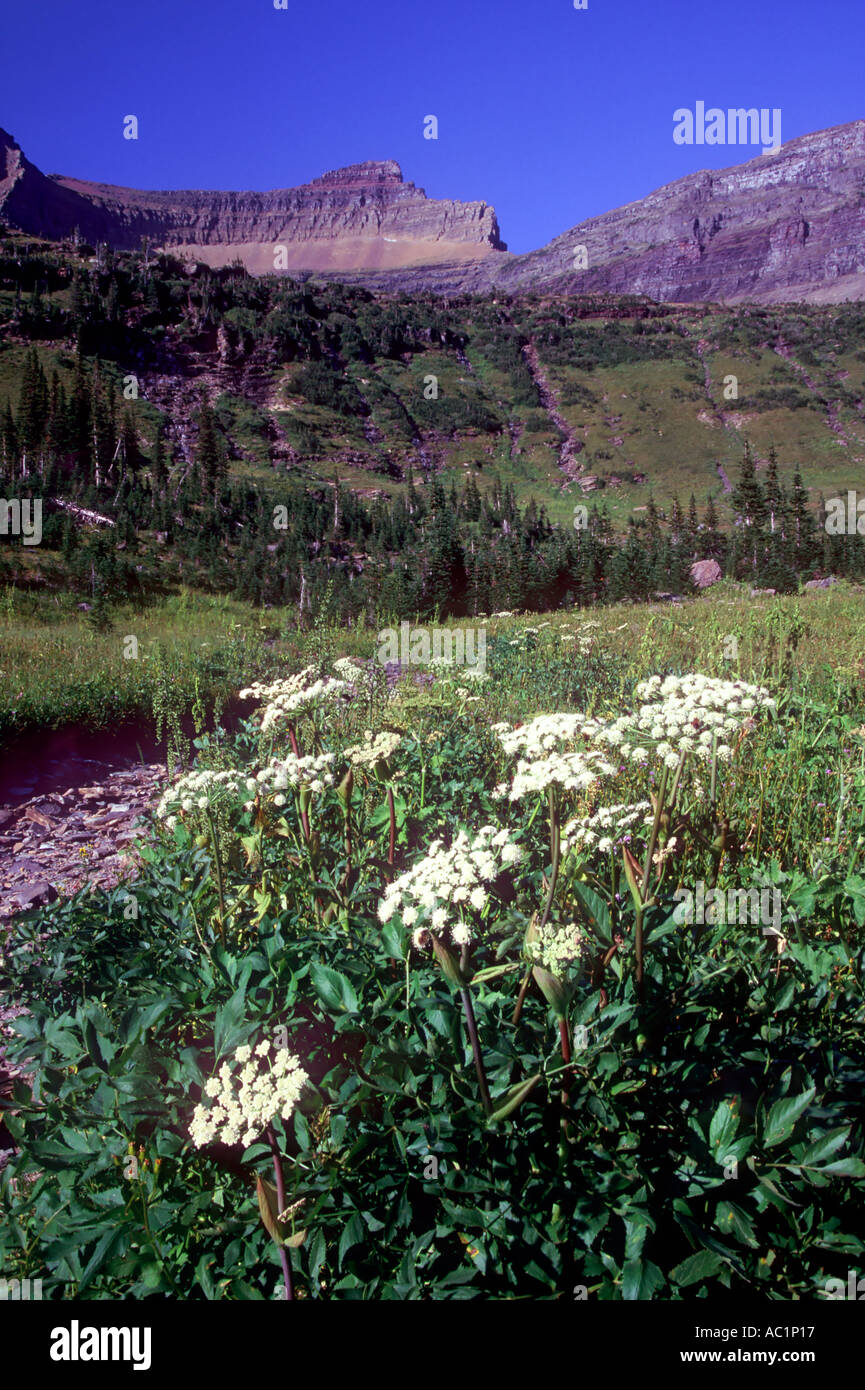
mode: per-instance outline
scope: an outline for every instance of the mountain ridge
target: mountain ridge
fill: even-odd
[[[367,161],[330,171],[297,188],[263,192],[147,191],[40,173],[6,132],[0,131],[0,159],[5,151],[6,177],[0,179],[0,214],[23,231],[58,238],[77,226],[84,237],[132,250],[145,235],[154,244],[217,266],[239,257],[253,274],[305,272],[398,294],[430,290],[441,294],[539,291],[558,294],[641,294],[662,302],[834,303],[865,298],[865,120],[802,135],[740,164],[688,174],[620,207],[582,221],[538,249],[517,256],[507,251],[492,205],[432,199],[405,178],[395,160]]]

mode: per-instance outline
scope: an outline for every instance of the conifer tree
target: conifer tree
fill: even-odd
[[[739,482],[731,494],[731,504],[738,522],[743,531],[743,549],[753,576],[756,577],[759,568],[763,538],[763,530],[767,516],[766,499],[758,479],[750,445],[746,442],[745,453],[741,466]]]
[[[814,517],[808,507],[808,494],[803,482],[798,466],[793,479],[790,501],[792,541],[793,549],[793,565],[798,574],[807,573],[813,564],[818,549],[817,540],[817,528]],[[825,507],[823,514],[825,522]]]
[[[195,453],[195,465],[202,490],[209,495],[213,494],[226,471],[226,467],[222,449],[217,437],[212,410],[203,396],[198,419],[198,438]]]

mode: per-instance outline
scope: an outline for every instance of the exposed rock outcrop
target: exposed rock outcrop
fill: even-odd
[[[0,215],[25,232],[55,238],[70,235],[76,227],[88,241],[104,240],[119,249],[137,249],[145,236],[154,247],[166,247],[218,265],[239,256],[251,271],[377,269],[450,261],[471,261],[503,249],[494,209],[485,203],[427,199],[425,191],[404,180],[398,163],[370,161],[330,172],[304,186],[265,192],[144,191],[54,175],[47,177],[28,161],[12,137],[0,130]]]
[[[489,293],[498,290],[610,295],[637,294],[665,302],[838,302],[865,298],[865,120],[806,135],[731,168],[693,173],[625,206],[579,224],[539,250],[518,256],[506,252],[492,206],[426,198],[391,161],[362,163],[329,173],[299,188],[257,192],[146,192],[39,173],[8,134],[0,130],[0,216],[26,232],[57,238],[77,228],[90,241],[105,240],[120,248],[137,248],[145,235],[155,245],[184,250],[217,265],[239,256],[254,273],[307,270],[391,292]],[[586,269],[576,269],[575,250],[585,247]]]
[[[433,266],[407,272],[362,277],[368,288],[404,292],[426,289],[452,294],[534,290],[559,294],[640,294],[663,302],[836,302],[865,299],[865,120],[792,139],[778,150],[726,169],[693,173],[627,205],[581,223],[540,249],[523,255],[500,254],[476,266]],[[587,269],[575,270],[575,248],[586,247]]]

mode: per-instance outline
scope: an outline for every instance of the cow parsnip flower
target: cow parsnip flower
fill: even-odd
[[[258,772],[255,779],[256,790],[262,795],[281,793],[289,787],[296,788],[302,786],[318,793],[334,785],[335,779],[333,768],[336,758],[335,754],[326,752],[319,755],[309,755],[298,758],[292,752],[281,758],[273,758],[265,768]]]
[[[287,1121],[296,1107],[301,1091],[309,1079],[298,1058],[286,1049],[274,1049],[266,1039],[253,1049],[247,1044],[236,1049],[230,1062],[223,1062],[218,1073],[205,1083],[204,1094],[213,1104],[196,1106],[188,1131],[195,1148],[218,1141],[232,1146],[242,1141],[247,1148],[263,1133],[269,1123],[278,1116]]]
[[[614,775],[617,769],[597,750],[589,750],[567,753],[555,753],[532,760],[525,758],[519,760],[509,795],[511,801],[520,800],[527,796],[541,793],[555,785],[565,790],[583,792],[594,784],[600,777]]]
[[[611,720],[592,720],[584,730],[594,742],[619,749],[620,756],[633,762],[645,762],[651,757],[658,757],[669,769],[676,769],[682,757],[691,754],[705,761],[710,761],[714,749],[719,761],[730,761],[732,757],[731,738],[761,715],[775,713],[776,702],[767,690],[741,681],[729,681],[693,673],[685,676],[652,677],[634,687],[636,699],[643,701],[634,712]]]
[[[305,714],[333,702],[346,693],[353,693],[353,688],[348,681],[332,678],[310,680],[315,674],[315,668],[307,668],[296,675],[266,686],[257,684],[240,691],[240,699],[255,699],[264,704],[261,713],[261,732],[269,732],[284,723],[295,721]]]
[[[413,928],[413,943],[418,947],[428,944],[431,932],[441,938],[447,933],[454,945],[468,945],[474,936],[474,925],[463,916],[467,908],[480,913],[488,901],[488,886],[494,882],[505,868],[520,861],[523,853],[508,829],[485,826],[472,838],[462,830],[448,849],[441,839],[433,840],[422,860],[388,886],[378,908],[378,918],[384,924],[397,914],[406,927]]]
[[[352,766],[371,769],[383,762],[388,762],[402,742],[402,737],[398,732],[384,730],[377,733],[367,730],[364,734],[364,742],[345,749],[345,756]]]
[[[590,941],[575,922],[565,925],[549,923],[542,929],[535,928],[535,938],[526,942],[525,949],[528,958],[535,964],[541,965],[560,979],[574,963],[581,962],[590,949]]]
[[[578,853],[585,858],[598,854],[604,854],[628,841],[638,825],[651,825],[653,819],[651,803],[647,800],[634,803],[623,803],[601,808],[592,815],[572,818],[563,828],[561,839],[562,854]]]
[[[207,809],[226,799],[236,800],[246,784],[246,775],[238,771],[199,770],[184,774],[171,786],[165,790],[156,808],[156,815],[167,823],[176,824],[177,815],[170,816],[168,812],[190,813],[197,809]]]
[[[353,658],[346,657],[336,659],[333,663],[333,668],[336,673],[338,678],[349,682],[356,681],[364,675],[364,670],[361,664]]]

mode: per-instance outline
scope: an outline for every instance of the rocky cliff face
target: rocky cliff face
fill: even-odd
[[[499,255],[476,267],[450,265],[363,279],[371,288],[409,290],[427,288],[448,293],[534,290],[561,293],[643,294],[659,301],[838,302],[865,298],[865,122],[860,121],[793,140],[776,151],[719,172],[701,171],[666,186],[640,200],[580,224],[537,251],[518,256]],[[585,247],[586,269],[576,269],[578,247]]]
[[[0,216],[26,231],[51,237],[67,235],[76,224],[88,240],[104,239],[121,248],[137,248],[142,236],[218,265],[238,256],[256,273],[308,270],[402,294],[426,288],[446,293],[536,290],[563,293],[642,294],[661,301],[837,302],[865,298],[865,120],[795,139],[781,148],[725,170],[692,174],[624,207],[581,223],[542,249],[518,257],[507,253],[490,205],[427,199],[392,162],[367,162],[329,173],[303,187],[262,193],[144,192],[41,174],[0,130]],[[574,253],[585,247],[585,270]]]
[[[701,171],[662,188],[641,200],[578,225],[540,250],[479,272],[472,278],[480,284],[579,292],[641,293],[663,301],[723,300],[834,302],[865,297],[865,120],[793,140],[775,152],[719,172]],[[585,246],[587,269],[575,270],[575,247]]]
[[[404,180],[399,165],[392,161],[362,163],[329,173],[302,187],[265,192],[143,191],[93,183],[57,175],[46,177],[27,160],[12,137],[0,130],[0,215],[23,231],[50,237],[68,236],[76,225],[87,240],[106,240],[119,249],[136,249],[146,236],[153,245],[187,251],[216,265],[239,256],[251,270],[261,273],[282,269],[332,270],[399,267],[440,262],[476,260],[504,248],[493,208],[486,204],[427,199],[425,192]]]

